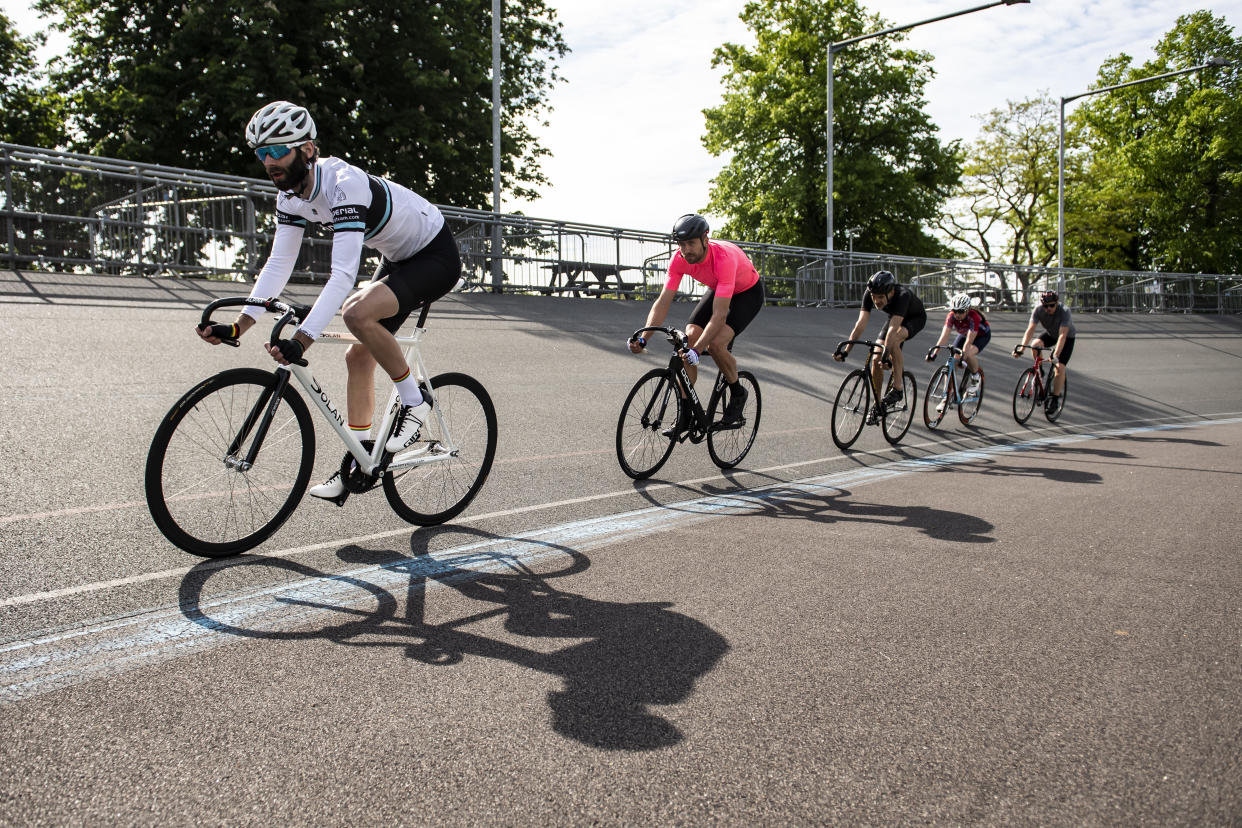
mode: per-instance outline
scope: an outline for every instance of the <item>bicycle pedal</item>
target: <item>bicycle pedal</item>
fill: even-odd
[[[346,491],[341,494],[332,498],[319,498],[326,502],[334,503],[337,507],[343,507],[350,495],[350,492]]]

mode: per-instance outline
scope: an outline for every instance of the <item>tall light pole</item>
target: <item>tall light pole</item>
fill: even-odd
[[[1108,86],[1086,92],[1060,98],[1058,161],[1058,221],[1057,264],[1058,268],[1063,268],[1064,234],[1064,160],[1065,114],[1066,104],[1083,97],[1109,92],[1128,87],[1162,80],[1198,71],[1205,68],[1232,65],[1232,62],[1221,58],[1211,58],[1205,63],[1192,67],[1132,81]]]
[[[922,25],[947,19],[1002,5],[1028,4],[1031,0],[996,0],[988,3],[959,11],[945,14],[905,25],[897,26],[836,42],[830,42],[827,57],[827,236],[826,250],[830,251],[834,250],[834,213],[833,182],[834,162],[833,107],[834,57],[836,53],[855,43],[893,33],[909,30]]]
[[[502,292],[503,275],[502,262],[502,230],[500,218],[501,212],[501,91],[502,69],[501,52],[502,0],[492,0],[492,124],[493,202],[494,224],[492,228],[491,262],[490,267],[493,292]]]

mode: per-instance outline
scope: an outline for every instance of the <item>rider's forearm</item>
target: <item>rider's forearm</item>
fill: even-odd
[[[646,323],[646,327],[657,327],[661,325],[665,319],[673,300],[673,294],[665,288],[657,298],[653,304],[649,312]]]

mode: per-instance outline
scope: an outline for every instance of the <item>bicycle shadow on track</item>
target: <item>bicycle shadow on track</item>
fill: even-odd
[[[1103,484],[1103,479],[1098,473],[1060,467],[1042,467],[1024,466],[1004,463],[994,458],[980,458],[980,459],[940,466],[934,465],[929,466],[926,471],[938,473],[957,473],[1016,478],[1042,478],[1054,483],[1081,484]]]
[[[993,543],[996,539],[989,534],[996,528],[991,522],[970,514],[932,507],[874,503],[851,500],[854,492],[845,488],[836,488],[832,494],[816,493],[792,488],[788,490],[775,489],[762,502],[763,509],[751,513],[781,519],[804,519],[826,524],[847,523],[873,523],[889,527],[914,530],[930,538],[963,543]]]
[[[868,522],[914,529],[932,538],[970,543],[994,543],[990,534],[995,527],[992,523],[972,515],[930,507],[864,503],[849,500],[853,492],[843,487],[804,486],[778,483],[758,490],[742,488],[720,488],[714,491],[708,486],[696,490],[682,487],[698,497],[682,505],[661,503],[645,492],[640,492],[653,506],[670,511],[694,515],[710,514],[714,518],[763,516],[784,519],[804,519],[821,523]]]
[[[696,682],[712,670],[730,647],[724,637],[700,621],[671,610],[672,602],[619,602],[595,599],[552,586],[550,580],[579,574],[591,566],[588,557],[569,547],[535,540],[498,536],[467,527],[437,527],[411,535],[411,556],[394,556],[393,551],[350,546],[339,549],[338,558],[355,568],[343,573],[329,573],[289,559],[242,556],[226,565],[205,561],[185,576],[179,589],[183,616],[218,633],[265,640],[324,640],[346,646],[395,649],[407,658],[435,667],[450,667],[472,656],[499,660],[560,678],[564,684],[546,695],[553,729],[564,736],[604,750],[648,751],[679,744],[685,737],[674,723],[652,708],[682,702],[693,693]],[[427,620],[428,600],[441,585],[480,606],[477,612],[436,623]],[[456,534],[466,536],[446,552],[428,550],[434,537]],[[470,630],[471,625],[503,618],[503,635],[491,635]],[[280,582],[256,588],[253,566]],[[573,643],[548,651],[550,640],[575,639]],[[235,595],[228,590],[234,579],[243,583]]]

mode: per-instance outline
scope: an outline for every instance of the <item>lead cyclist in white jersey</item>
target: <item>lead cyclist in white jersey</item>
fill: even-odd
[[[346,353],[348,376],[347,410],[350,427],[360,439],[369,439],[374,408],[374,370],[377,363],[386,370],[400,395],[401,409],[385,446],[392,453],[414,443],[430,410],[394,336],[412,311],[448,293],[458,282],[462,269],[458,248],[441,212],[424,198],[401,185],[368,174],[343,160],[318,155],[315,124],[306,108],[280,100],[260,108],[246,126],[246,139],[279,191],[276,209],[277,225],[271,252],[249,295],[258,298],[278,297],[291,276],[308,223],[332,224],[331,275],[306,318],[292,337],[265,347],[280,364],[301,358],[340,308],[345,325],[361,344],[350,345]],[[264,309],[247,306],[232,325],[216,325],[198,329],[199,336],[213,345],[241,335],[253,325]],[[380,270],[368,286],[353,294],[364,244],[383,255]],[[309,494],[343,505],[347,492],[338,472],[322,484],[311,488]]]

